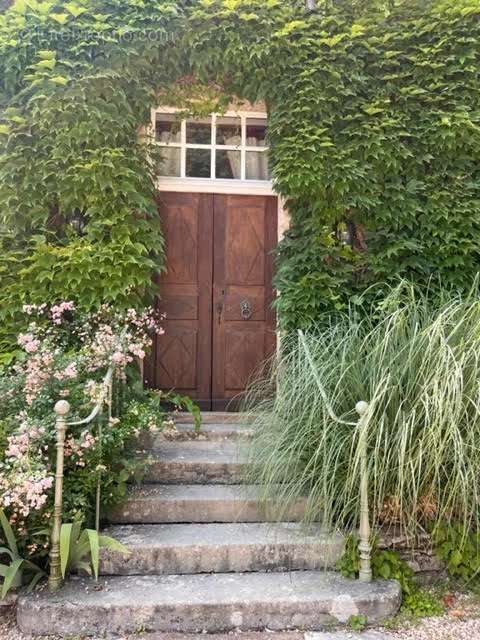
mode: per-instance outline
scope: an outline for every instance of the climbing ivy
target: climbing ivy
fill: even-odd
[[[401,276],[432,285],[432,278],[457,291],[469,287],[479,267],[480,218],[479,109],[480,3],[476,0],[400,0],[396,2],[318,2],[319,12],[307,14],[292,2],[278,10],[275,0],[268,2],[204,2],[199,28],[191,31],[197,50],[216,40],[222,45],[211,63],[228,77],[231,66],[239,71],[230,78],[235,87],[239,82],[251,95],[262,91],[270,108],[270,137],[272,164],[277,190],[288,198],[293,227],[281,247],[278,283],[282,294],[278,301],[283,326],[293,328],[316,319],[322,311],[345,307],[372,283],[388,281]]]
[[[10,329],[22,304],[70,297],[86,308],[106,301],[139,305],[156,290],[151,277],[163,266],[163,241],[157,215],[154,183],[156,156],[147,136],[139,135],[160,95],[185,102],[188,114],[226,103],[217,93],[267,101],[270,118],[271,163],[277,191],[287,198],[293,226],[279,249],[278,283],[280,318],[285,328],[312,323],[321,312],[342,308],[373,282],[385,282],[400,275],[423,283],[435,277],[454,289],[467,288],[478,269],[480,241],[479,89],[480,3],[476,0],[319,1],[317,12],[308,13],[302,0],[18,0],[0,16],[0,293],[1,347],[8,344]]]
[[[169,79],[169,42],[180,19],[176,1],[156,0],[148,3],[118,0],[65,2],[18,1],[0,19],[0,204],[2,249],[0,260],[0,317],[4,323],[4,346],[22,304],[71,299],[88,309],[110,301],[119,305],[140,304],[152,289],[152,273],[162,268],[163,244],[155,200],[154,157],[148,138],[139,136],[139,126],[148,120],[150,106],[155,102],[155,88]]]

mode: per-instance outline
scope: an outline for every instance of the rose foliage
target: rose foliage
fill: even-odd
[[[4,509],[28,557],[41,558],[47,553],[50,523],[52,515],[56,432],[53,405],[60,399],[66,399],[73,409],[67,420],[76,422],[89,415],[104,389],[103,380],[108,367],[113,363],[117,391],[111,417],[108,411],[101,417],[103,438],[99,439],[99,421],[80,426],[68,426],[65,443],[65,463],[64,522],[81,520],[89,524],[92,520],[97,482],[100,477],[102,488],[102,506],[106,507],[124,496],[127,480],[143,469],[133,461],[135,441],[141,432],[160,429],[166,415],[160,410],[159,395],[141,391],[138,363],[150,346],[153,335],[162,333],[161,320],[151,309],[140,313],[131,308],[121,314],[105,304],[94,314],[78,313],[73,302],[68,301],[49,307],[45,304],[25,306],[24,311],[28,319],[27,330],[17,337],[23,354],[0,378],[0,508]],[[120,390],[122,390],[122,410],[118,409]]]

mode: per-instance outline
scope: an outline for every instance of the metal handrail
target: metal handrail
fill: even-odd
[[[105,404],[108,406],[109,420],[112,416],[112,394],[115,365],[112,360],[103,380],[101,392],[91,413],[84,419],[76,421],[67,422],[67,417],[71,408],[70,403],[65,400],[61,400],[56,403],[54,409],[56,416],[55,428],[56,432],[56,461],[54,515],[51,536],[49,586],[51,592],[57,591],[62,585],[60,550],[60,539],[62,523],[64,464],[64,449],[66,432],[68,427],[86,425],[92,423],[100,414]],[[96,530],[99,531],[100,517],[101,481],[99,475],[97,482],[96,495],[95,524]],[[102,425],[99,421],[98,430],[98,437],[101,444],[102,432]],[[122,332],[121,339],[122,341],[126,332]]]
[[[94,408],[89,415],[85,419],[77,421],[68,422],[66,426],[79,426],[88,424],[92,422],[99,414],[102,409],[105,402],[108,397],[113,380],[114,366],[111,364],[104,378],[102,385],[102,392]]]
[[[329,417],[336,423],[356,427],[358,431],[358,450],[360,462],[360,485],[359,489],[360,497],[359,549],[360,561],[359,579],[363,582],[372,582],[371,554],[371,535],[368,488],[369,484],[367,436],[367,427],[372,414],[372,405],[364,401],[357,402],[355,409],[359,417],[357,422],[346,421],[338,417],[334,412],[317,371],[302,330],[298,330],[298,336],[315,380]]]

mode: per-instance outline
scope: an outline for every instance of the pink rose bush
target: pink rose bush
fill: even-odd
[[[138,360],[145,358],[155,336],[163,333],[161,317],[152,309],[117,311],[105,304],[95,313],[86,314],[78,311],[73,301],[64,301],[49,307],[45,304],[25,306],[26,327],[18,336],[19,355],[14,364],[0,376],[0,504],[18,533],[25,536],[24,548],[30,553],[46,553],[48,547],[45,536],[52,513],[55,449],[55,419],[53,408],[58,399],[68,398],[72,408],[71,421],[84,418],[101,395],[103,378],[109,366],[114,363],[116,380],[129,381],[133,389],[139,378]],[[138,427],[119,416],[105,423],[109,427],[102,447],[99,442],[97,424],[67,430],[65,445],[65,510],[67,519],[90,518],[98,472],[105,474],[105,483],[113,493],[118,472],[107,474],[122,461],[121,453]]]
[[[46,505],[49,491],[53,485],[53,476],[49,469],[45,447],[42,442],[46,432],[44,427],[28,417],[23,411],[15,417],[19,423],[17,432],[7,437],[7,446],[4,454],[5,458],[0,467],[0,496],[1,506],[9,508],[12,515],[11,522],[24,524],[25,519],[30,515],[31,511],[37,511]]]

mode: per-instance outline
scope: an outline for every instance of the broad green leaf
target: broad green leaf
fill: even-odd
[[[69,3],[64,5],[65,9],[66,9],[75,17],[77,17],[86,12],[88,10],[85,8],[75,4],[76,3]]]
[[[9,566],[6,572],[2,586],[1,597],[3,600],[7,594],[12,587],[17,587],[21,585],[21,571],[22,565],[24,561],[20,557]]]
[[[59,75],[58,75],[51,77],[49,80],[54,83],[60,85],[67,85],[69,81],[69,78]]]
[[[114,538],[107,536],[99,535],[99,544],[100,548],[104,548],[111,551],[115,551],[127,555],[131,555],[131,550],[120,542]]]
[[[32,571],[36,573],[40,573],[41,575],[45,575],[45,572],[39,567],[35,564],[29,560],[24,559],[23,562],[23,568],[24,572],[31,571]]]
[[[49,59],[45,60],[42,60],[36,63],[34,66],[41,69],[47,69],[52,70],[56,65],[56,60],[54,59]]]
[[[67,22],[69,18],[68,14],[53,13],[49,15],[51,18],[60,24],[63,25]]]
[[[15,559],[14,555],[11,550],[5,547],[0,547],[0,555],[4,554],[9,555],[12,560],[14,560]]]
[[[90,554],[91,562],[94,574],[96,579],[98,579],[99,565],[99,546],[100,548],[99,539],[99,535],[97,531],[91,529],[87,529],[88,536],[90,545]]]
[[[14,556],[18,558],[18,549],[14,533],[12,528],[7,518],[3,509],[0,509],[0,523],[2,527],[8,545]]]
[[[71,523],[66,523],[61,525],[60,540],[60,553],[61,569],[62,577],[65,578],[67,568],[71,559],[72,532],[73,524]]]
[[[27,593],[31,593],[31,592],[39,581],[45,576],[44,572],[38,571],[40,572],[35,573],[28,585],[27,589]]]
[[[56,55],[56,52],[52,50],[41,50],[37,52],[38,57],[43,60],[51,60],[55,59]]]

